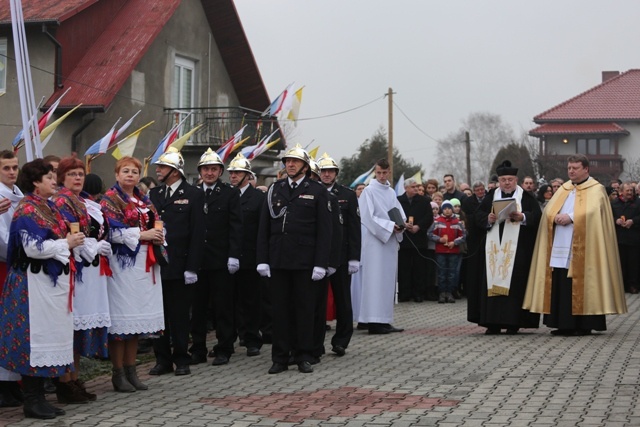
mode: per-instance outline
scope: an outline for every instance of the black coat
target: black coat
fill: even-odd
[[[240,199],[242,214],[243,231],[242,232],[242,253],[240,259],[240,268],[244,270],[248,269],[255,270],[257,264],[256,261],[257,239],[259,225],[260,215],[266,195],[261,191],[256,189],[250,184],[241,196]]]
[[[202,269],[207,270],[227,268],[228,257],[240,259],[242,251],[242,233],[243,225],[239,190],[229,184],[218,181],[210,196],[205,196],[205,251],[203,260]],[[198,189],[204,192],[202,185]]]
[[[626,220],[633,220],[633,225],[629,228],[625,228],[616,224],[615,226],[618,244],[621,245],[636,246],[640,246],[640,200],[636,199],[627,202],[617,198],[612,203],[612,208],[614,221],[624,216]]]
[[[166,230],[167,251],[169,259],[169,264],[161,267],[162,280],[183,280],[185,271],[198,272],[202,263],[202,259],[204,244],[204,236],[201,230],[204,228],[204,217],[203,212],[204,194],[195,187],[183,180],[181,184],[167,201],[165,195],[166,185],[159,186],[150,190],[150,199],[158,212]]]
[[[467,315],[468,321],[478,323],[480,316],[480,290],[483,284],[482,274],[478,272],[484,272],[485,268],[484,248],[486,233],[486,227],[477,225],[475,218],[476,212],[480,205],[477,196],[473,195],[468,197],[461,203],[461,207],[466,217],[466,227],[467,235],[466,239],[467,247],[467,254],[465,257],[465,276],[463,279],[465,287],[465,292],[468,300]]]
[[[486,267],[482,269],[483,273],[483,283],[480,289],[480,317],[477,323],[482,326],[488,327],[517,328],[537,328],[539,324],[539,315],[522,309],[522,305],[526,288],[530,266],[538,228],[542,213],[538,202],[532,194],[524,191],[522,198],[522,211],[526,218],[526,225],[521,225],[516,252],[509,294],[508,296],[495,296],[489,297],[487,289]],[[487,219],[492,207],[495,189],[487,194],[478,208],[475,215],[476,225],[487,230]],[[486,252],[482,246],[482,262],[485,263]],[[501,226],[497,224],[493,226]]]
[[[346,265],[350,259],[360,261],[361,247],[361,223],[358,204],[358,199],[354,191],[344,186],[338,184],[334,184],[331,193],[337,197],[341,215],[342,215],[342,240],[340,260],[342,265]]]
[[[332,220],[329,201],[329,194],[325,186],[306,177],[295,190],[291,193],[287,178],[275,182],[271,186],[262,210],[258,235],[257,264],[265,263],[270,265],[271,269],[300,270],[312,269],[316,266],[324,268],[328,268],[332,237]],[[277,218],[273,218],[270,211],[270,206],[277,217],[286,207],[286,212]]]
[[[343,219],[337,197],[332,192],[328,192],[330,204],[331,204],[332,228],[332,233],[329,263],[329,266],[336,269],[342,265],[341,249],[343,238],[342,228]]]
[[[403,240],[400,244],[400,248],[405,249],[414,248],[414,244],[418,249],[426,249],[428,246],[427,231],[433,223],[433,212],[431,208],[430,201],[424,196],[417,194],[412,198],[411,203],[406,193],[398,197],[398,199],[406,215],[407,219],[412,215],[414,225],[418,225],[421,229],[416,233],[411,233],[406,230]]]

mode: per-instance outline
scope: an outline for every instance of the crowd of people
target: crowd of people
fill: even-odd
[[[375,163],[373,181],[351,189],[339,183],[339,165],[327,153],[316,161],[299,145],[284,152],[280,177],[267,188],[258,186],[250,162],[239,153],[228,166],[209,148],[195,165],[201,179],[196,186],[187,182],[183,155],[171,148],[155,162],[155,177],[141,177],[142,162],[125,156],[114,165],[115,183],[104,192],[101,177],[87,173],[84,163],[75,157],[37,159],[20,166],[12,151],[0,153],[0,406],[23,406],[26,418],[52,419],[65,413],[45,400],[45,378],[53,379],[58,403],[86,403],[97,398],[79,378],[80,357],[110,358],[114,391],[129,393],[149,389],[137,376],[136,361],[140,338],[151,339],[156,362],[150,375],[191,375],[190,366],[211,361],[211,366],[225,366],[240,347],[245,347],[247,358],[259,355],[264,344],[271,344],[271,374],[278,374],[295,365],[300,373],[311,373],[324,355],[328,317],[337,320],[330,350],[339,358],[346,354],[355,326],[372,334],[402,333],[403,329],[393,325],[394,302],[429,300],[449,304],[466,295],[468,299],[468,320],[486,328],[486,334],[517,334],[521,328],[538,328],[541,314],[554,335],[575,336],[606,330],[605,314],[626,313],[624,291],[638,293],[640,272],[634,258],[640,250],[640,205],[632,183],[615,183],[616,198],[610,200],[603,186],[589,176],[589,159],[579,155],[568,158],[568,182],[558,179],[538,186],[531,176],[518,185],[517,168],[505,160],[486,187],[483,182],[457,185],[452,174],[422,183],[408,178],[399,197],[389,183],[391,167],[385,158]],[[215,328],[217,343],[207,349],[207,332]]]

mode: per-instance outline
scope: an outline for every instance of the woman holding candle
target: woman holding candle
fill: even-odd
[[[0,317],[0,366],[21,374],[25,399],[23,412],[27,418],[49,419],[64,414],[63,410],[49,405],[44,396],[44,378],[58,377],[70,371],[70,366],[73,361],[73,345],[72,282],[70,278],[76,265],[70,257],[72,249],[84,245],[84,233],[70,233],[68,225],[50,198],[56,191],[56,185],[51,166],[44,163],[42,159],[37,159],[24,165],[19,178],[20,186],[26,194],[17,206],[10,229],[7,262],[9,268],[0,303],[2,310]]]
[[[108,328],[111,324],[107,291],[107,276],[111,273],[107,259],[112,253],[110,243],[106,240],[108,225],[103,216],[100,205],[91,199],[89,195],[82,191],[85,180],[85,168],[82,161],[74,156],[65,158],[59,162],[57,175],[58,191],[52,199],[59,210],[72,227],[77,227],[85,236],[84,245],[73,250],[77,268],[74,284],[73,314],[74,322],[74,372],[66,374],[59,379],[56,392],[59,403],[85,403],[96,400],[96,395],[88,392],[78,377],[80,366],[80,356],[103,358],[108,357],[107,342]]]
[[[126,156],[117,161],[115,169],[116,184],[104,194],[100,202],[109,226],[113,253],[110,264],[113,274],[108,280],[108,288],[111,317],[111,326],[109,330],[109,352],[113,367],[112,382],[115,390],[121,392],[132,392],[149,388],[137,378],[135,363],[139,334],[155,333],[164,329],[164,320],[160,268],[156,260],[156,254],[166,253],[163,246],[163,229],[154,228],[155,221],[159,220],[157,212],[149,199],[140,192],[136,186],[140,178],[141,162],[133,157]]]

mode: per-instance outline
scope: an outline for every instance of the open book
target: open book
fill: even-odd
[[[509,218],[509,215],[517,210],[517,204],[515,198],[508,198],[510,199],[493,200],[493,212],[497,217],[497,222],[503,222]]]

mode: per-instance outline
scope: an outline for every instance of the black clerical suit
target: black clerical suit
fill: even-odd
[[[204,225],[203,207],[204,199],[202,192],[183,180],[178,188],[167,198],[167,185],[161,185],[150,190],[150,198],[164,223],[169,263],[161,267],[165,328],[165,332],[160,338],[152,340],[157,364],[167,367],[189,365],[188,342],[190,326],[189,318],[195,284],[185,284],[184,272],[189,271],[198,273],[201,264],[204,245],[204,236],[202,232]],[[170,350],[173,345],[173,356]]]
[[[525,217],[525,221],[521,224],[508,296],[488,296],[487,281],[487,274],[483,274],[482,284],[479,294],[479,319],[475,323],[488,328],[505,328],[509,329],[526,328],[537,328],[539,324],[539,314],[532,313],[522,308],[534,246],[541,215],[541,210],[538,202],[531,193],[523,191],[521,203],[521,210]],[[478,227],[484,227],[488,232],[488,216],[491,212],[496,189],[492,189],[487,194],[476,211],[475,220]],[[496,222],[493,226],[504,228],[504,223],[499,224]],[[482,247],[483,262],[486,256],[485,248]],[[514,197],[503,193],[502,199]],[[486,267],[481,271],[486,272]]]
[[[427,231],[433,223],[433,213],[431,208],[430,201],[427,197],[417,194],[410,200],[406,193],[397,197],[407,217],[413,217],[413,224],[419,226],[419,232],[413,233],[406,230],[398,252],[398,300],[402,302],[413,299],[419,302],[426,298],[428,285],[427,280],[427,252],[428,246]]]
[[[242,250],[240,258],[240,269],[231,278],[237,291],[238,323],[238,330],[247,348],[261,348],[262,340],[259,332],[261,316],[261,279],[256,270],[256,250],[258,229],[261,210],[264,203],[265,195],[262,191],[256,189],[249,184],[240,197],[243,227]]]
[[[270,188],[262,210],[258,238],[257,264],[269,264],[271,273],[270,285],[273,309],[273,335],[272,358],[274,363],[287,364],[291,355],[297,363],[313,361],[313,331],[316,288],[319,284],[311,279],[314,267],[327,268],[329,264],[332,224],[328,192],[324,186],[305,177],[296,188],[292,190],[287,178],[275,182]]]
[[[229,358],[234,351],[234,343],[237,337],[235,322],[235,291],[227,265],[229,257],[240,259],[242,248],[243,225],[239,189],[218,180],[211,191],[206,192],[200,184],[199,190],[205,192],[204,210],[205,229],[200,231],[205,235],[205,247],[199,280],[196,289],[192,313],[192,345],[190,350],[192,355],[201,356],[206,355],[207,311],[210,293],[213,293],[216,318],[216,336],[218,341],[213,349],[215,354]]]
[[[467,317],[469,322],[478,323],[480,319],[480,294],[483,281],[481,272],[485,272],[485,266],[484,249],[486,234],[486,224],[481,227],[475,222],[475,214],[481,202],[475,194],[468,197],[461,203],[461,207],[466,216],[467,246],[467,254],[463,262],[466,263],[464,270],[465,274],[463,280],[468,303],[467,312]]]

